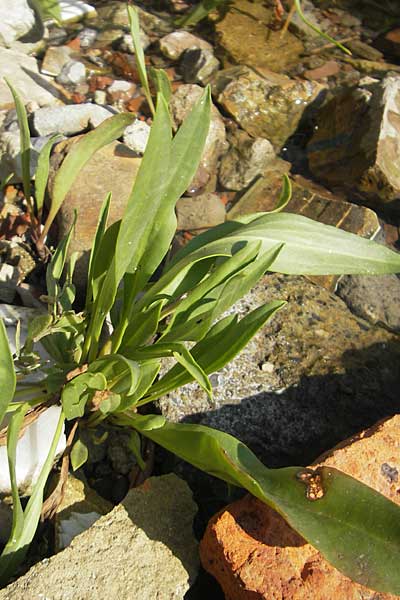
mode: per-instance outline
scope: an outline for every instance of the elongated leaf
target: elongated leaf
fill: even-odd
[[[37,167],[35,175],[35,196],[36,208],[39,218],[41,214],[43,206],[49,171],[49,161],[51,150],[55,142],[60,139],[60,135],[54,135],[48,140],[41,150],[39,155]]]
[[[139,365],[139,379],[134,393],[128,396],[124,395],[121,399],[121,402],[117,410],[118,412],[123,411],[130,407],[134,406],[146,393],[153,383],[160,369],[161,361],[157,359],[153,360],[140,361]]]
[[[1,387],[0,400],[0,426],[2,422],[8,406],[14,396],[16,384],[16,378],[13,360],[10,348],[5,326],[2,318],[0,318],[0,383]]]
[[[220,369],[233,359],[255,334],[277,310],[283,307],[285,303],[281,301],[274,301],[251,312],[238,322],[237,316],[228,316],[219,323],[212,327],[207,335],[190,350],[193,358],[207,375]],[[147,397],[142,400],[141,405],[149,402],[193,380],[192,376],[179,365],[175,365],[171,370],[152,386]]]
[[[100,250],[102,240],[106,230],[112,196],[111,192],[107,194],[107,195],[102,205],[99,216],[95,235],[90,254],[88,268],[87,286],[85,306],[87,310],[92,299],[95,299],[93,293],[93,274],[95,262]]]
[[[106,378],[106,387],[116,393],[121,394],[132,394],[136,389],[139,380],[140,372],[138,363],[124,355],[120,354],[112,354],[100,358],[93,362],[89,367],[89,372],[100,374]]]
[[[68,250],[77,218],[77,214],[75,211],[73,223],[67,235],[61,240],[54,253],[46,270],[46,283],[48,295],[53,302],[55,302],[60,289],[59,282],[62,275],[67,257]]]
[[[171,83],[165,70],[161,69],[156,69],[152,67],[150,69],[150,74],[158,92],[162,95],[167,103],[169,102],[172,94],[172,90]]]
[[[38,11],[42,20],[45,21],[49,19],[54,19],[57,23],[61,24],[61,9],[58,0],[32,0],[33,5]]]
[[[124,335],[121,347],[121,352],[124,353],[124,349],[131,350],[146,343],[156,332],[160,318],[161,310],[165,301],[161,300],[156,302],[145,312],[139,312],[133,320],[129,324]]]
[[[351,51],[326,33],[322,31],[310,21],[306,17],[302,9],[300,0],[293,0],[297,11],[299,16],[308,27],[333,44],[339,48],[348,55],[352,55]]]
[[[244,487],[255,496],[279,512],[295,530],[320,551],[330,563],[343,573],[359,583],[373,589],[394,594],[400,594],[400,573],[398,566],[400,559],[400,507],[362,483],[333,468],[323,467],[313,473],[300,467],[292,467],[275,470],[266,468],[248,448],[230,435],[200,425],[167,423],[161,416],[142,416],[137,414],[124,418],[139,432],[195,466],[232,484]],[[313,481],[317,489],[317,499],[312,495],[316,492],[309,481]]]
[[[136,64],[139,74],[140,81],[146,97],[146,99],[154,116],[155,110],[152,99],[147,76],[144,53],[141,43],[140,29],[138,12],[136,8],[130,5],[127,7],[132,39],[136,58]]]
[[[47,234],[51,224],[59,210],[64,199],[80,171],[93,155],[97,151],[104,146],[119,138],[127,126],[133,122],[134,116],[127,113],[112,116],[99,125],[96,129],[84,135],[81,139],[77,141],[69,151],[57,173],[54,179],[54,184],[52,194],[52,201],[47,219],[42,234],[43,239]]]
[[[28,205],[30,205],[30,198],[31,197],[30,188],[30,133],[26,110],[24,105],[16,89],[12,85],[8,79],[4,78],[12,94],[15,104],[20,132],[20,152],[22,175],[24,194]]]

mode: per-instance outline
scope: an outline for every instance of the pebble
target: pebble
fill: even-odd
[[[144,153],[150,133],[151,128],[145,121],[136,120],[133,124],[128,126],[125,130],[123,137],[123,142],[136,153],[140,155]]]
[[[60,73],[56,78],[57,82],[66,85],[74,85],[86,81],[86,70],[85,66],[82,62],[76,61],[70,61],[64,65]]]

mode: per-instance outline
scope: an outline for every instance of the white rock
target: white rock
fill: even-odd
[[[123,142],[135,152],[138,154],[143,154],[145,150],[150,133],[151,128],[148,124],[144,122],[137,119],[133,124],[128,126],[125,130],[123,136]]]
[[[16,473],[18,488],[21,494],[29,494],[39,475],[45,461],[56,430],[61,410],[61,406],[52,406],[40,415],[38,419],[28,426],[25,432],[19,440],[17,445],[16,464]],[[25,339],[28,325],[31,319],[40,314],[39,310],[0,304],[0,316],[4,321],[12,352],[15,352],[15,337],[17,320],[21,322],[21,343]],[[6,446],[0,446],[0,494],[10,495],[11,491]],[[63,452],[66,446],[66,438],[63,430],[57,445],[56,453],[57,457]],[[44,361],[50,360],[48,356],[43,349],[38,348]],[[30,380],[34,381],[37,377],[31,376]],[[6,418],[1,425],[5,425],[8,419]]]
[[[50,107],[42,108],[34,112],[33,117],[33,128],[38,135],[49,135],[59,133],[67,136],[76,134],[89,128],[94,128],[105,120],[113,115],[115,111],[109,108],[89,103],[69,105],[55,107]]]
[[[124,34],[120,41],[119,46],[120,50],[131,54],[135,54],[135,52],[131,34]],[[145,32],[140,28],[140,41],[143,51],[147,49],[151,43],[149,38]]]
[[[86,81],[86,69],[84,63],[77,61],[73,60],[66,63],[62,68],[60,74],[56,77],[57,82],[62,84],[69,85],[74,85]]]
[[[34,13],[28,4],[27,0],[0,0],[0,45],[9,46],[16,40],[23,36],[31,30],[35,23],[35,18]]]
[[[124,92],[129,91],[132,87],[132,83],[128,81],[124,80],[114,80],[112,84],[107,88],[109,92],[113,93],[114,92]]]
[[[185,50],[197,48],[204,49],[212,51],[212,46],[204,40],[193,35],[186,31],[181,30],[173,32],[160,39],[160,51],[168,58],[175,60],[179,59]]]
[[[61,22],[64,23],[76,22],[86,17],[95,17],[97,13],[94,7],[87,3],[82,0],[59,0],[60,7],[61,11]]]
[[[50,46],[46,51],[42,64],[41,69],[41,73],[46,75],[57,76],[61,73],[62,69],[71,59],[71,55],[72,51],[70,47],[66,46]]]
[[[96,90],[94,93],[94,103],[97,105],[102,105],[106,104],[107,95],[105,91],[103,90]]]

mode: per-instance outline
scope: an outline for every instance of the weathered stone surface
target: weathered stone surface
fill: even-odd
[[[57,76],[61,73],[63,66],[71,59],[72,49],[68,46],[51,46],[47,48],[42,64],[41,68],[41,72],[46,75]]]
[[[202,49],[212,52],[212,46],[204,40],[186,31],[182,30],[180,31],[175,31],[167,35],[160,39],[160,49],[164,56],[173,60],[178,60],[185,51],[189,49]]]
[[[223,19],[217,22],[215,26],[220,50],[226,55],[227,61],[249,66],[257,70],[266,68],[280,73],[296,65],[299,61],[303,48],[303,43],[289,32],[283,37],[279,31],[274,31],[269,27],[274,19],[273,9],[266,8],[264,4],[251,2],[247,0],[235,0]]]
[[[79,173],[64,201],[60,210],[58,219],[59,227],[59,239],[63,238],[69,230],[74,219],[74,210],[79,211],[69,252],[79,251],[80,255],[75,271],[76,283],[81,291],[85,285],[88,255],[95,234],[100,207],[107,193],[112,191],[112,199],[109,222],[110,224],[121,218],[141,161],[126,145],[114,141],[100,150],[90,159]],[[52,159],[50,178],[52,179],[57,168],[77,138],[73,138],[56,146]]]
[[[314,101],[323,88],[320,84],[314,81],[294,80],[282,75],[271,72],[263,71],[263,76],[248,68],[242,66],[229,68],[219,72],[213,86],[213,92],[222,106],[234,117],[238,124],[252,136],[267,138],[273,145],[276,150],[280,150],[288,138],[294,133],[307,106]]]
[[[378,419],[398,411],[398,399],[400,344],[396,336],[382,329],[371,326],[353,316],[343,301],[333,294],[301,277],[272,274],[262,279],[251,292],[235,305],[234,309],[240,317],[264,303],[280,299],[288,302],[256,335],[247,346],[230,364],[211,376],[213,388],[213,405],[196,383],[189,384],[161,399],[160,404],[163,414],[172,420],[200,423],[231,433],[250,447],[266,465],[275,466],[310,463],[323,451],[356,432],[375,423]],[[199,479],[186,466],[177,472],[184,472],[197,486]]]
[[[315,176],[331,185],[358,189],[369,202],[388,205],[397,210],[400,204],[400,74],[385,77],[383,82],[351,90],[327,103],[318,115],[317,128],[308,147],[310,168]]]
[[[210,126],[206,141],[205,146],[198,170],[190,186],[188,191],[192,193],[198,190],[214,191],[215,187],[211,184],[215,174],[218,162],[221,156],[227,148],[225,126],[222,118],[216,107],[212,105]],[[173,118],[177,126],[180,125],[195,103],[203,93],[203,89],[199,85],[189,84],[180,86],[171,98],[170,106]]]
[[[66,136],[77,134],[89,128],[93,129],[105,120],[114,114],[113,109],[108,109],[104,107],[89,103],[84,104],[74,104],[56,107],[45,107],[34,112],[32,119],[32,127],[34,132],[40,136],[46,136],[58,133]]]
[[[10,91],[2,77],[6,77],[7,77],[18,91],[24,103],[34,102],[42,106],[58,103],[59,94],[48,78],[39,74],[36,59],[16,51],[0,47],[0,71],[2,75],[0,82],[0,110],[9,109],[14,107],[14,102]]]
[[[66,85],[76,85],[85,81],[86,79],[86,69],[84,63],[76,60],[70,60],[63,66],[59,74],[56,79],[58,83]]]
[[[123,142],[133,151],[138,154],[143,154],[145,150],[150,133],[150,126],[145,122],[137,119],[132,125],[130,125],[125,129],[123,137]]]
[[[275,154],[272,145],[267,139],[261,138],[252,138],[242,131],[238,131],[230,138],[231,147],[227,154],[224,155],[220,163],[219,178],[221,185],[228,189],[239,191],[244,189],[259,175],[263,173],[268,163],[274,160]]]
[[[219,67],[220,63],[211,50],[197,48],[195,49],[189,49],[184,52],[180,65],[180,69],[182,73],[184,81],[187,83],[196,83],[204,85],[208,83]]]
[[[85,18],[92,18],[96,16],[96,9],[91,5],[87,3],[83,0],[60,0],[61,18],[61,22],[65,24],[70,23],[78,22]]]
[[[130,28],[128,14],[125,6],[118,0],[113,0],[104,5],[98,7],[97,12],[100,19],[95,23],[100,32],[97,40],[104,39],[103,36],[110,32],[118,30],[129,32]],[[146,11],[137,5],[140,24],[143,29],[148,35],[164,33],[170,33],[173,29],[173,25],[170,20],[161,18],[156,15]]]
[[[217,225],[225,221],[225,206],[219,195],[212,193],[207,193],[191,198],[184,197],[178,200],[176,207],[177,221],[177,226],[178,230],[195,230],[209,228]]]
[[[395,275],[384,275],[380,277],[353,275],[344,277],[339,281],[337,293],[346,303],[354,313],[367,320],[372,323],[379,323],[394,331],[400,332],[400,279]]]
[[[36,600],[42,596],[54,600],[86,600],[98,598],[117,598],[121,600],[182,600],[198,569],[197,543],[192,533],[192,522],[197,509],[188,486],[174,475],[150,478],[141,487],[131,490],[121,505],[114,508],[111,512],[97,520],[91,528],[75,538],[65,550],[35,566],[25,575],[0,592],[0,600]]]
[[[26,0],[14,0],[10,3],[4,0],[0,4],[0,45],[8,47],[16,40],[20,38],[31,30],[35,22],[34,12]]]
[[[276,597],[285,600],[322,600],[337,598],[349,600],[396,600],[394,595],[374,592],[344,576],[327,562],[319,553],[290,527],[279,514],[255,498],[248,496],[242,500],[230,505],[211,520],[200,546],[200,553],[203,566],[216,577],[223,588],[227,600],[269,600]],[[369,485],[396,503],[400,505],[398,475],[400,467],[400,446],[398,442],[400,431],[400,417],[396,416],[345,442],[328,454],[321,464],[337,468]]]

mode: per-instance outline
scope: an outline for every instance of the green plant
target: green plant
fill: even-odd
[[[4,583],[25,555],[36,529],[42,509],[44,489],[65,419],[71,423],[71,460],[74,470],[84,464],[89,453],[81,435],[83,429],[94,435],[100,422],[118,430],[130,431],[139,465],[143,465],[140,436],[146,436],[201,469],[235,485],[241,486],[274,508],[336,567],[358,582],[378,590],[399,594],[400,508],[375,491],[335,469],[266,468],[246,446],[231,436],[199,425],[168,423],[162,415],[142,415],[139,408],[194,380],[212,397],[212,389],[208,375],[226,365],[284,303],[278,300],[254,310],[240,320],[235,314],[224,314],[267,270],[315,275],[345,273],[382,274],[400,272],[400,256],[386,247],[302,217],[279,212],[254,214],[221,225],[195,238],[166,265],[157,281],[150,280],[167,255],[176,228],[175,203],[188,186],[197,169],[209,127],[211,102],[208,88],[174,136],[169,111],[161,86],[157,96],[155,115],[148,144],[122,219],[107,227],[111,198],[110,193],[104,200],[89,261],[85,310],[74,310],[73,269],[76,257],[66,260],[73,227],[51,257],[46,273],[48,312],[31,321],[24,344],[12,357],[4,326],[0,320],[0,423],[7,414],[7,449],[13,500],[12,534],[0,558],[0,577]],[[27,417],[44,404],[63,407],[49,454],[24,510],[19,499],[15,472],[17,439]],[[62,165],[50,212],[56,212],[72,181],[90,153],[120,135],[127,115],[117,115],[80,140]],[[52,357],[52,365],[43,364],[38,349],[40,343]],[[283,208],[291,193],[287,178],[278,208]],[[42,375],[40,382],[26,384],[23,379],[34,370]],[[173,360],[175,365],[158,377],[164,359]],[[111,315],[112,329],[108,331],[107,316]]]

